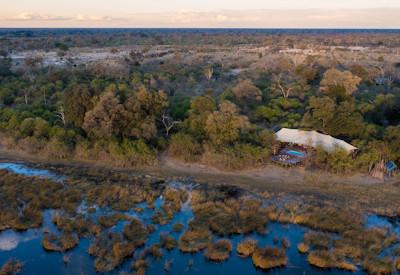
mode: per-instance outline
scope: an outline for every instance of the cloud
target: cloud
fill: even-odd
[[[256,28],[400,28],[400,20],[397,19],[400,12],[400,8],[380,8],[374,9],[283,9],[237,10],[217,10],[213,11],[193,10],[181,10],[166,12],[146,12],[106,15],[89,15],[81,14],[68,16],[46,15],[24,12],[10,19],[4,18],[0,20],[0,25],[6,26],[33,27],[31,26],[44,27],[146,27],[151,27],[155,28],[162,27],[183,27],[194,28],[198,27],[211,28]]]
[[[117,21],[121,21],[125,20],[125,18],[113,17],[108,16],[86,15],[82,15],[80,14],[76,16],[71,16],[47,15],[41,14],[28,12],[24,12],[10,18],[7,18],[7,20],[14,21],[24,21],[28,22],[39,21],[89,21],[87,22],[94,21],[100,21],[104,22]]]
[[[43,15],[35,13],[25,12],[24,12],[10,18],[10,20],[21,21],[31,21],[35,20],[40,21],[56,21],[69,20],[72,18],[70,17],[59,16],[47,15]]]
[[[119,20],[117,21],[127,20],[124,18],[114,17],[106,16],[92,16],[78,15],[72,19],[79,21],[112,21]]]

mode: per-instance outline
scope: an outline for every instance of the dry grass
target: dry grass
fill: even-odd
[[[161,234],[160,237],[161,246],[166,249],[168,250],[172,250],[176,247],[178,243],[171,235]]]
[[[53,251],[64,252],[69,250],[75,247],[79,244],[79,240],[77,236],[73,234],[64,234],[59,237],[56,236],[52,234],[45,234],[42,243],[43,248],[48,251]]]
[[[368,258],[363,261],[362,266],[364,270],[370,274],[383,274],[381,275],[388,274],[393,274],[393,260],[389,257],[382,259],[375,257],[371,258]]]
[[[101,235],[95,239],[89,248],[89,254],[95,257],[95,267],[97,272],[108,272],[113,270],[117,267],[122,263],[124,259],[132,255],[135,245],[132,243],[124,240],[121,234],[114,233],[110,233]]]
[[[192,253],[197,252],[206,248],[210,242],[212,237],[211,233],[207,230],[203,230],[199,229],[200,230],[191,230],[187,231],[180,237],[178,242],[179,248],[182,252],[187,252]]]
[[[297,247],[299,252],[303,254],[308,253],[310,249],[310,248],[307,244],[303,243],[299,243]]]
[[[252,256],[253,263],[256,267],[267,270],[267,269],[271,269],[273,268],[286,266],[288,259],[286,255],[284,250],[282,249],[270,247],[265,247],[267,248],[257,248],[254,252]]]
[[[310,264],[319,268],[324,269],[336,268],[351,271],[356,271],[357,269],[355,265],[344,260],[339,257],[335,253],[335,251],[317,250],[318,251],[313,251],[308,255],[307,259]]]
[[[136,219],[132,219],[132,221],[128,225],[124,227],[123,233],[125,237],[129,239],[134,246],[140,246],[144,244],[148,236],[148,231],[147,229],[140,220]]]
[[[204,256],[208,259],[212,261],[217,261],[219,262],[224,261],[228,259],[231,251],[232,249],[232,245],[230,241],[226,239],[221,239],[212,244],[209,244],[207,250],[205,251]]]
[[[239,256],[244,257],[248,257],[252,255],[257,247],[257,241],[253,239],[247,238],[239,243],[237,247],[237,252]]]
[[[23,266],[22,262],[18,261],[14,259],[9,259],[0,269],[0,275],[15,275],[21,272]]]

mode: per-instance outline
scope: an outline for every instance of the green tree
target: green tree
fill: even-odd
[[[184,129],[198,140],[201,140],[207,137],[206,128],[206,124],[208,116],[216,109],[216,104],[213,98],[206,96],[200,96],[193,98],[191,102],[190,109],[188,112],[188,118],[183,122]]]
[[[122,130],[126,130],[126,120],[125,122],[126,112],[124,106],[120,102],[118,96],[111,90],[101,95],[98,102],[94,108],[86,113],[83,125],[83,129],[88,133],[88,135],[94,138],[99,138],[108,139],[114,136],[121,136]]]
[[[225,101],[219,104],[219,110],[214,112],[208,116],[206,123],[206,128],[207,134],[212,144],[216,147],[220,146],[224,146],[232,144],[238,140],[240,136],[241,131],[249,127],[249,123],[247,117],[239,114],[238,108],[232,103],[228,101]]]
[[[241,80],[233,87],[232,92],[235,97],[237,104],[243,106],[251,106],[259,102],[261,102],[262,98],[262,92],[249,80]]]
[[[124,119],[127,123],[126,126],[123,130],[123,135],[124,137],[149,140],[157,135],[157,120],[162,118],[163,111],[168,107],[168,100],[166,95],[163,91],[155,92],[151,92],[142,86],[130,96],[126,99],[125,108],[126,110]]]
[[[400,160],[400,126],[389,126],[385,131],[384,135],[384,139],[388,144],[391,153],[390,156],[393,160],[399,162]]]
[[[82,127],[85,117],[86,112],[91,109],[92,105],[92,100],[91,102],[92,95],[88,86],[84,84],[73,84],[68,87],[64,93],[64,110],[66,123],[78,128]]]
[[[349,71],[340,71],[336,69],[330,69],[326,71],[320,84],[321,91],[327,94],[331,94],[339,88],[343,88],[345,95],[352,95],[357,89],[362,79],[358,76],[354,75]]]

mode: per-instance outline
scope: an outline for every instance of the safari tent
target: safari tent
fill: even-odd
[[[283,128],[276,133],[276,138],[279,142],[295,144],[300,145],[306,147],[311,147],[315,148],[321,145],[326,151],[331,152],[336,148],[340,148],[346,150],[349,154],[353,152],[358,149],[350,144],[342,140],[333,137],[329,135],[322,134],[316,131],[307,131],[295,129]]]

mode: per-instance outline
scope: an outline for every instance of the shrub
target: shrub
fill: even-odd
[[[124,167],[128,166],[147,165],[154,164],[156,160],[156,152],[152,149],[142,140],[138,140],[132,141],[125,138],[121,143],[111,142],[108,147],[111,156],[113,160],[115,165]]]
[[[179,158],[185,161],[195,161],[201,153],[202,151],[201,145],[190,135],[182,133],[177,133],[172,136],[171,139],[168,150],[168,152],[171,156]]]

